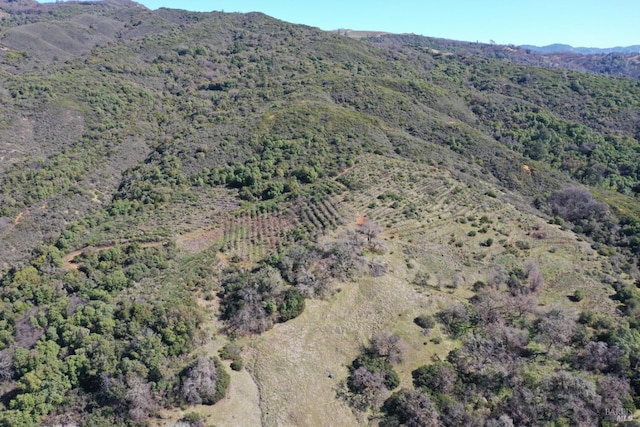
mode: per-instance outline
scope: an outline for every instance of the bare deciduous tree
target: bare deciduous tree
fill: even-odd
[[[459,274],[454,274],[451,280],[451,282],[449,286],[451,288],[456,289],[462,285],[463,283],[464,285],[465,280],[464,276],[463,276]]]
[[[488,325],[499,321],[503,319],[503,314],[506,306],[505,301],[505,297],[503,293],[492,288],[487,288],[481,290],[470,300],[476,321],[482,325]]]
[[[139,422],[147,419],[156,408],[156,404],[149,383],[139,377],[135,376],[127,380],[127,391],[124,398],[128,408],[128,414],[131,420]]]
[[[458,336],[468,329],[470,319],[467,308],[464,304],[458,302],[454,302],[445,309],[437,314],[437,318],[443,325],[449,334],[453,336]]]
[[[363,234],[367,237],[367,241],[371,246],[371,242],[378,237],[378,235],[382,232],[382,228],[378,223],[374,221],[367,220],[359,227],[359,232]]]
[[[421,390],[415,390],[403,389],[393,395],[385,403],[384,407],[387,413],[395,417],[403,424],[409,427],[436,427],[440,426],[439,415],[433,403],[427,394]]]
[[[280,271],[270,266],[263,266],[256,274],[255,280],[258,285],[258,290],[262,295],[274,296],[279,294],[284,291],[285,287],[284,281],[281,275]]]
[[[229,320],[229,328],[237,333],[241,335],[260,333],[270,328],[273,324],[273,320],[268,314],[264,306],[262,297],[256,288],[251,287],[247,287],[238,292],[241,299],[241,306],[233,315]]]
[[[535,339],[539,342],[547,346],[547,353],[552,346],[560,344],[565,345],[571,341],[576,329],[576,325],[575,316],[571,313],[564,309],[559,308],[555,308],[540,317],[536,323],[536,334]]]
[[[383,356],[388,363],[398,363],[402,361],[406,355],[407,347],[405,343],[397,335],[387,332],[383,332],[373,337],[371,345],[372,351],[382,358]]]
[[[337,278],[342,280],[351,275],[358,265],[360,254],[359,246],[354,245],[348,238],[335,244],[332,249],[331,256],[332,263],[331,268],[332,275]]]
[[[7,350],[2,350],[4,351],[0,351],[0,382],[11,379],[14,375],[13,362],[13,357],[11,353]]]
[[[497,288],[501,285],[506,283],[509,278],[509,276],[502,266],[497,266],[494,270],[489,273],[488,282],[491,285]]]
[[[181,394],[184,400],[190,404],[211,404],[215,403],[217,381],[218,375],[215,361],[201,355],[194,366],[190,368],[186,376],[182,381]]]
[[[389,266],[383,259],[375,259],[367,262],[369,270],[370,275],[373,277],[380,277],[386,274],[388,270]]]
[[[520,319],[527,314],[536,312],[537,300],[536,295],[520,292],[521,293],[512,293],[506,296],[505,300],[508,316],[514,318]]]
[[[486,427],[514,427],[514,423],[512,418],[505,414],[504,414],[499,417],[500,418],[494,419],[487,420]]]
[[[357,390],[363,400],[364,406],[373,407],[377,407],[381,405],[388,391],[385,385],[385,379],[382,372],[372,372],[362,366],[361,366],[352,373],[350,379],[350,385],[353,390]]]
[[[602,400],[603,412],[608,420],[615,422],[619,420],[617,418],[620,414],[621,408],[626,408],[632,405],[631,388],[628,379],[624,379],[613,375],[608,375],[600,379],[598,383],[598,390]]]
[[[300,293],[306,297],[313,297],[322,292],[323,286],[323,281],[319,279],[313,271],[304,268],[299,270],[295,276],[295,286],[300,292]]]
[[[513,385],[511,396],[502,403],[502,411],[508,413],[516,425],[536,425],[538,424],[544,410],[539,403],[539,396],[535,391],[522,384],[522,379],[519,377],[520,383]]]
[[[311,250],[303,246],[296,245],[292,248],[283,256],[281,258],[278,265],[282,275],[287,281],[291,283],[295,282],[296,274],[303,269],[308,269],[317,260],[318,256],[317,252]]]
[[[622,350],[616,346],[609,347],[607,343],[598,341],[599,342],[589,342],[581,353],[579,360],[581,363],[583,368],[587,370],[599,372],[613,372],[618,371],[620,367],[619,363],[624,354]]]
[[[519,355],[526,347],[529,341],[529,334],[527,330],[518,328],[500,323],[494,323],[488,327],[488,334],[495,340],[499,342],[502,348],[508,352],[509,356],[514,357]]]
[[[412,282],[415,286],[424,287],[428,287],[429,285],[429,281],[431,277],[429,273],[424,271],[418,271],[415,276]]]
[[[574,222],[589,218],[599,218],[605,216],[609,211],[608,206],[604,203],[599,201],[594,198],[589,191],[583,188],[571,187],[553,194],[548,199],[554,213],[566,220]]]
[[[544,284],[544,277],[540,271],[537,263],[533,260],[529,260],[525,263],[525,267],[527,272],[527,278],[529,285],[529,290],[532,292],[536,292],[542,288]]]
[[[415,388],[423,388],[425,387],[435,393],[441,393],[447,395],[453,395],[458,378],[457,373],[453,366],[447,362],[437,362],[433,364],[422,366],[412,372],[413,381]]]
[[[601,398],[596,392],[594,384],[578,375],[567,371],[557,371],[542,379],[542,388],[544,392],[543,396],[545,401],[543,404],[550,415],[550,419],[558,419],[562,418],[569,419],[577,425],[596,425],[598,417],[596,412],[601,404]]]

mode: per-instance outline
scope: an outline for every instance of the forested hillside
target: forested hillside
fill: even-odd
[[[419,36],[412,34],[379,34],[369,35],[365,32],[348,32],[349,37],[367,38],[368,42],[379,44],[395,44],[427,47],[434,50],[463,55],[473,55],[493,59],[497,59],[520,64],[557,69],[562,69],[636,79],[640,78],[640,55],[635,47],[630,47],[625,52],[623,48],[617,49],[596,49],[592,52],[586,52],[579,48],[578,50],[562,49],[562,45],[557,49],[538,48],[526,45],[522,46],[476,43]]]
[[[640,402],[640,204],[640,84],[638,80],[538,67],[402,38],[358,40],[258,14],[195,13],[169,9],[149,10],[129,0],[45,4],[4,0],[0,8],[0,425],[239,425],[355,425],[611,425],[632,419]]]

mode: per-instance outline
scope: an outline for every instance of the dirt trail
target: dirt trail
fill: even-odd
[[[345,175],[351,171],[355,166],[350,166],[348,167],[347,167],[340,172],[334,177],[333,178],[334,181],[338,180],[341,177]]]

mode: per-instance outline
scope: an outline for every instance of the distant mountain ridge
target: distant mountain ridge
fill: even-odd
[[[549,68],[557,68],[606,75],[636,79],[640,78],[640,55],[636,53],[617,52],[594,54],[586,54],[573,51],[542,52],[523,46],[477,43],[422,36],[413,34],[390,34],[361,31],[342,31],[337,33],[353,38],[363,38],[361,35],[369,35],[363,39],[370,43],[387,46],[418,46],[429,49],[434,53],[464,55],[475,55],[487,58],[504,60],[519,64]],[[632,49],[632,46],[623,49]]]
[[[546,54],[551,53],[559,53],[563,52],[576,53],[588,55],[618,53],[640,53],[640,45],[624,46],[625,47],[620,46],[608,48],[580,47],[574,47],[570,45],[558,43],[544,46],[520,45],[519,47]]]

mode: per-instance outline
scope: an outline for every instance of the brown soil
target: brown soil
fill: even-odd
[[[14,221],[14,225],[18,225],[19,224],[21,220],[24,215],[24,212],[20,212],[17,216]]]

